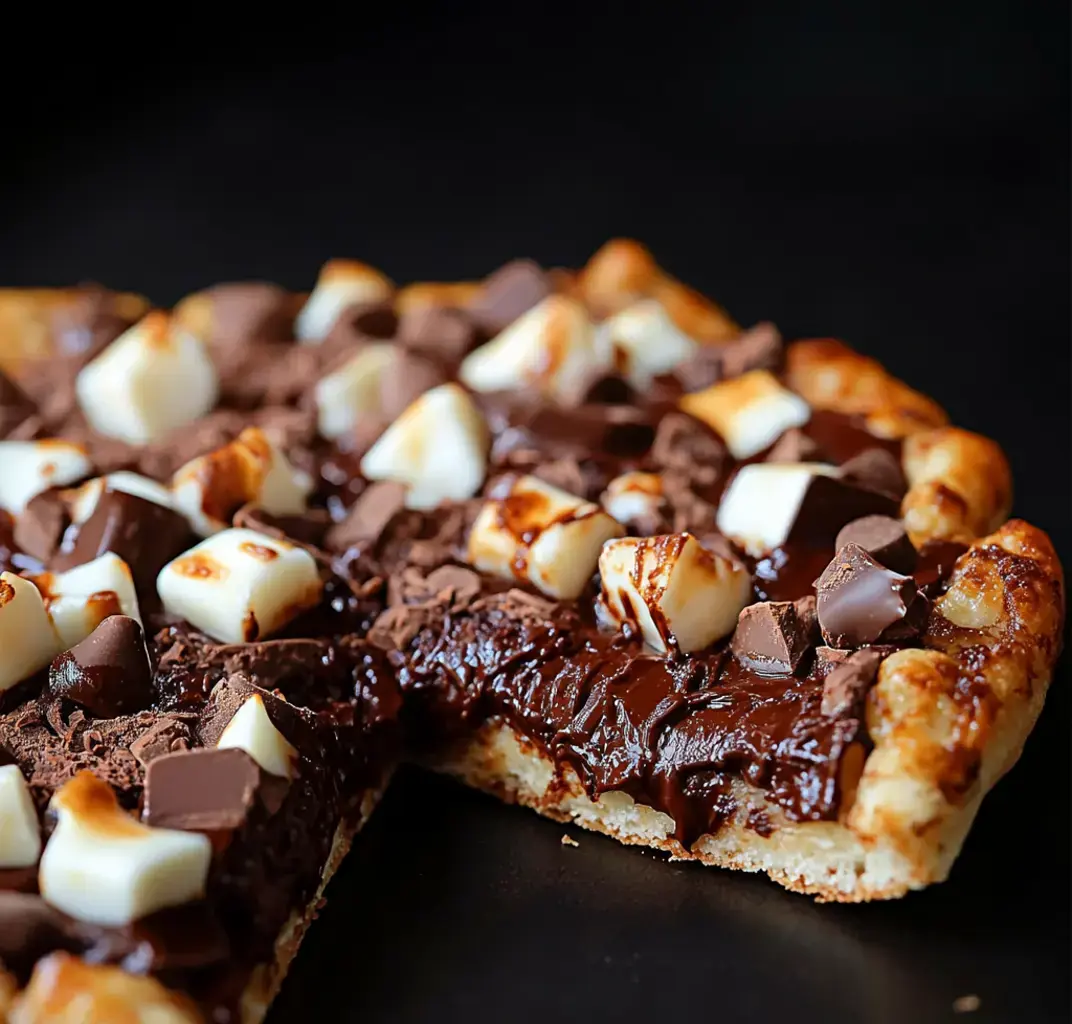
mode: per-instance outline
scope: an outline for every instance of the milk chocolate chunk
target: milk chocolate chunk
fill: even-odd
[[[918,592],[914,580],[885,567],[858,545],[850,544],[840,549],[816,582],[818,619],[824,639],[831,647],[854,648],[881,641],[905,640],[918,634],[926,619],[927,601]]]
[[[879,666],[884,657],[883,653],[871,647],[852,652],[835,666],[824,679],[821,707],[822,714],[831,717],[861,713],[862,700],[875,680]]]
[[[765,369],[774,371],[780,368],[783,354],[783,345],[780,333],[773,323],[762,322],[747,330],[736,339],[720,347],[722,366],[722,376],[726,379],[739,376],[756,369]]]
[[[152,670],[142,628],[135,619],[122,615],[112,615],[102,621],[86,639],[53,660],[49,673],[48,692],[50,696],[72,701],[101,718],[112,718],[146,708],[152,702]]]
[[[23,511],[15,520],[14,531],[14,540],[19,549],[44,563],[48,563],[54,554],[69,523],[67,509],[56,490],[48,490],[32,498]]]
[[[99,353],[136,321],[122,311],[120,296],[98,285],[87,285],[73,302],[60,304],[51,315],[51,328],[57,351],[62,355],[77,357],[80,363]]]
[[[820,461],[821,450],[819,445],[800,428],[792,428],[783,434],[770,450],[767,455],[765,461],[770,462],[786,463]]]
[[[325,542],[330,550],[340,551],[362,542],[375,542],[382,534],[394,516],[403,509],[407,490],[405,485],[396,481],[380,481],[372,484],[364,491],[351,508],[345,519],[329,530]]]
[[[422,394],[447,381],[447,375],[439,364],[402,348],[397,348],[391,360],[384,369],[380,379],[381,414],[389,420],[394,420],[414,401]]]
[[[815,622],[814,599],[801,602],[763,602],[751,605],[741,611],[730,645],[733,653],[742,664],[763,675],[780,675],[793,673],[813,643]]]
[[[293,297],[280,286],[264,282],[243,282],[217,285],[204,293],[211,301],[209,322],[204,340],[211,346],[240,346],[258,342],[286,341],[292,338],[293,324],[296,304]]]
[[[51,561],[50,568],[61,572],[93,560],[107,552],[113,552],[125,561],[130,568],[139,595],[144,600],[145,596],[153,593],[157,574],[165,564],[188,547],[192,539],[189,523],[177,512],[132,494],[105,489],[88,519],[80,525],[67,528],[59,551]]]
[[[39,958],[57,949],[74,951],[78,944],[74,937],[70,919],[52,907],[37,894],[0,891],[0,961],[24,980]]]
[[[718,382],[723,379],[723,362],[721,346],[711,345],[703,345],[673,369],[672,374],[686,392],[700,391]]]
[[[14,429],[36,412],[36,406],[29,396],[13,381],[6,374],[0,373],[0,439],[6,438]]]
[[[842,528],[835,541],[835,547],[839,550],[848,544],[858,545],[884,566],[902,574],[911,575],[918,561],[916,550],[912,544],[901,521],[888,516],[872,515],[852,521]]]
[[[144,767],[159,757],[189,749],[192,740],[189,719],[197,717],[192,715],[163,714],[150,727],[129,745],[130,752]]]
[[[143,817],[147,824],[157,827],[213,832],[238,829],[243,825],[254,802],[260,779],[260,769],[246,751],[232,748],[201,748],[167,755],[155,759],[149,764],[146,775]]]
[[[866,449],[843,463],[840,467],[839,474],[841,479],[858,487],[891,496],[899,500],[906,492],[907,486],[899,460],[886,449],[877,447]]]
[[[508,263],[486,278],[480,291],[468,305],[467,312],[473,322],[490,334],[497,334],[519,317],[551,294],[553,290],[551,279],[540,266],[531,260],[519,259]]]
[[[678,472],[691,481],[703,485],[713,484],[723,474],[727,457],[727,450],[723,442],[704,423],[684,413],[672,412],[663,417],[657,428],[650,454],[651,461],[660,469]]]
[[[398,327],[398,343],[409,350],[448,366],[455,366],[473,349],[479,340],[473,323],[460,311],[441,307],[430,306],[411,309],[401,316]]]
[[[252,530],[280,540],[289,540],[305,546],[317,548],[323,547],[325,534],[331,525],[330,513],[325,509],[311,508],[300,514],[275,516],[259,508],[254,504],[250,503],[241,507],[235,514],[232,521],[233,526]]]

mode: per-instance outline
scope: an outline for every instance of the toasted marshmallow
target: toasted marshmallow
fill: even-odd
[[[638,626],[646,643],[659,652],[675,649],[685,652],[701,650],[734,630],[740,610],[748,604],[752,595],[751,577],[743,566],[706,550],[688,533],[642,538],[626,538],[608,541],[598,559],[602,588],[597,609],[602,622],[615,627],[630,621]]]
[[[41,858],[38,880],[41,894],[49,903],[78,920],[109,926],[122,926],[158,910],[199,899],[204,893],[212,852],[211,841],[204,834],[151,827],[137,821],[121,809],[110,786],[87,771],[80,772],[55,793],[51,802],[58,821]]]
[[[636,471],[631,471],[618,476],[610,481],[600,500],[603,507],[609,515],[620,523],[629,524],[645,520],[649,521],[658,514],[663,502],[663,490],[662,479],[658,474]]]
[[[427,391],[412,403],[379,438],[361,460],[361,471],[369,480],[393,480],[408,485],[406,506],[413,509],[433,508],[444,500],[459,500],[474,496],[484,479],[489,439],[487,427],[482,415],[466,392],[456,384],[447,383]]]
[[[752,555],[759,555],[777,548],[788,539],[807,491],[817,476],[837,476],[836,467],[818,463],[755,463],[740,468],[723,495],[716,516],[719,531],[736,542]]]
[[[40,829],[36,810],[26,782],[19,767],[13,764],[0,766],[0,868],[18,868],[31,866],[36,863],[41,851]]]
[[[41,573],[30,578],[43,597],[46,609],[62,649],[67,650],[82,641],[107,617],[114,614],[122,614],[140,621],[140,611],[130,569],[120,557],[110,551],[93,560],[62,573]]]
[[[157,590],[168,612],[183,618],[212,637],[228,643],[250,642],[266,637],[321,600],[322,584],[314,558],[304,549],[250,530],[233,528],[215,534],[166,565],[157,576]]]
[[[314,393],[318,416],[318,431],[324,438],[333,439],[349,434],[363,416],[375,416],[381,413],[381,378],[394,357],[395,346],[389,343],[364,345],[360,351],[340,367],[317,382]]]
[[[467,356],[460,366],[459,379],[474,391],[487,392],[533,388],[552,398],[567,398],[594,372],[610,366],[610,351],[601,340],[581,303],[564,295],[552,294],[536,305],[490,341]]]
[[[594,572],[603,542],[624,533],[623,527],[596,505],[552,486],[533,476],[523,476],[515,480],[505,496],[487,502],[475,520],[469,537],[467,559],[475,568],[509,579],[524,579],[551,597],[577,598]]]
[[[232,442],[208,454],[195,458],[177,470],[171,482],[174,507],[188,519],[195,532],[207,537],[228,527],[235,510],[250,501],[272,515],[299,514],[305,510],[313,484],[309,475],[292,466],[283,453],[257,428],[247,428]]]
[[[771,445],[788,429],[801,426],[811,418],[811,407],[800,397],[782,386],[768,370],[753,370],[738,377],[715,384],[701,391],[684,395],[678,403],[684,411],[708,424],[722,436],[733,456],[738,459],[749,458]]]
[[[676,326],[661,303],[653,299],[645,299],[631,305],[603,322],[598,329],[603,345],[609,347],[614,355],[614,365],[624,369],[624,374],[634,387],[641,390],[647,387],[654,376],[669,372],[692,355],[698,348],[698,344]]]
[[[165,312],[157,310],[150,313],[118,338],[80,372],[76,380],[76,391],[80,407],[92,426],[102,434],[134,444],[144,444],[207,413],[216,404],[219,388],[217,373],[205,347],[194,335],[174,325]]]
[[[4,651],[0,663],[0,691],[6,690],[48,665],[60,650],[59,639],[47,612],[43,596],[33,583],[9,572],[2,572],[0,576],[0,650]]]
[[[103,494],[107,491],[127,493],[169,509],[173,507],[172,495],[168,488],[154,480],[129,471],[118,471],[88,481],[79,487],[64,493],[71,521],[76,524],[81,524],[90,518]]]
[[[261,696],[255,692],[247,698],[225,727],[216,744],[220,748],[236,748],[245,751],[262,769],[270,774],[291,779],[296,773],[297,751],[285,738],[271,721]]]
[[[328,335],[342,311],[352,304],[377,302],[390,297],[393,287],[389,279],[372,267],[358,261],[335,259],[325,264],[321,270],[316,286],[295,320],[295,334],[300,342],[318,344]]]
[[[48,439],[37,441],[0,441],[0,507],[15,515],[20,514],[33,497],[49,488],[69,484],[89,474],[93,468],[84,447],[64,441]]]

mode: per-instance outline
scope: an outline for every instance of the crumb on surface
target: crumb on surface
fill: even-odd
[[[568,834],[564,834],[561,839],[562,846],[579,847],[579,843]]]
[[[958,997],[953,1003],[953,1010],[957,1013],[969,1013],[977,1011],[981,1005],[981,1000],[979,996],[974,994],[969,994]]]

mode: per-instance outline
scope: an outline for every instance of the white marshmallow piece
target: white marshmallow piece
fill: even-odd
[[[551,597],[569,599],[578,597],[595,571],[601,546],[609,539],[625,533],[621,525],[595,505],[552,486],[533,476],[523,476],[515,480],[506,496],[487,502],[475,520],[470,533],[467,558],[476,569],[510,579],[523,579]]]
[[[63,486],[88,475],[92,470],[92,465],[83,446],[60,440],[49,439],[36,441],[0,441],[0,507],[15,515],[20,514],[32,498],[49,488]]]
[[[29,789],[19,767],[13,764],[0,766],[0,868],[19,868],[31,866],[37,862],[42,847],[38,817]]]
[[[172,323],[167,313],[158,310],[150,313],[119,337],[81,371],[76,380],[76,391],[80,407],[92,426],[100,433],[134,444],[144,444],[172,430],[197,419],[212,409],[218,397],[219,384],[215,368],[204,345],[192,334]]]
[[[207,634],[226,643],[240,643],[263,639],[284,626],[301,612],[318,604],[323,589],[314,557],[300,547],[245,529],[231,528],[215,534],[166,565],[157,576],[157,590],[167,611],[184,619]]]
[[[604,321],[598,328],[604,345],[609,346],[614,355],[613,364],[622,368],[632,387],[642,390],[648,386],[654,376],[669,372],[696,352],[698,343],[680,330],[674,323],[661,303],[654,299],[644,299],[629,306]]]
[[[2,572],[0,576],[0,651],[4,652],[0,660],[0,691],[6,690],[48,665],[61,650],[58,637],[50,619],[41,593],[33,583],[9,572]]]
[[[316,286],[295,320],[295,333],[298,340],[306,344],[316,344],[322,342],[330,332],[341,312],[352,304],[377,302],[388,298],[392,291],[391,282],[377,270],[365,264],[355,261],[338,259],[327,262],[321,270]]]
[[[270,774],[291,779],[296,774],[297,751],[283,736],[271,721],[260,694],[255,693],[247,698],[225,727],[216,744],[218,748],[236,748],[245,751],[262,769]]]
[[[753,370],[738,377],[715,384],[704,390],[683,396],[678,403],[685,412],[705,422],[720,434],[734,458],[745,459],[757,454],[772,444],[788,429],[801,426],[811,418],[811,408],[805,400],[780,384],[773,374],[766,370]]]
[[[120,557],[110,551],[93,560],[62,573],[43,573],[30,577],[44,599],[45,606],[62,649],[67,650],[82,641],[109,615],[122,614],[140,621],[140,611],[130,569]]]
[[[338,369],[319,380],[315,386],[314,393],[318,416],[318,431],[326,439],[335,439],[351,433],[362,417],[379,415],[382,407],[380,385],[383,373],[394,357],[394,346],[389,343],[372,343],[365,346]]]
[[[706,550],[688,533],[642,538],[632,537],[608,541],[598,559],[602,586],[598,608],[599,618],[608,625],[619,626],[627,621],[638,625],[645,643],[662,654],[674,648],[685,653],[700,650],[734,631],[740,611],[752,600],[751,576],[743,566]]]
[[[484,479],[489,441],[487,426],[482,415],[468,394],[456,384],[448,383],[429,390],[415,400],[380,437],[362,458],[360,469],[369,480],[393,480],[408,485],[406,506],[413,509],[431,509],[444,500],[460,500],[474,496]]]
[[[819,463],[757,463],[741,467],[731,481],[723,495],[716,514],[716,522],[720,532],[731,539],[753,556],[759,556],[780,546],[787,540],[807,491],[817,476],[837,476],[837,468]]]
[[[612,479],[600,499],[603,507],[609,515],[620,523],[629,524],[650,519],[658,513],[663,503],[663,487],[661,477],[657,474],[638,471],[631,471]]]
[[[106,491],[127,493],[169,509],[173,507],[172,496],[168,488],[154,480],[129,471],[118,471],[88,481],[79,487],[64,493],[72,523],[80,524],[88,520],[93,513],[100,499]]]
[[[39,871],[39,888],[46,901],[78,920],[108,926],[122,926],[161,909],[199,899],[204,893],[212,852],[210,838],[200,833],[150,827],[137,821],[121,809],[110,786],[87,771],[80,772],[54,794],[51,804],[57,815],[57,824],[42,854]]]
[[[309,475],[295,468],[280,449],[259,428],[246,428],[234,442],[194,459],[178,469],[170,482],[174,507],[186,517],[197,534],[206,537],[227,528],[234,513],[242,504],[253,502],[272,515],[292,515],[304,512],[313,483]]]
[[[485,392],[534,388],[551,398],[567,398],[593,373],[611,367],[611,352],[598,335],[583,305],[571,297],[555,294],[548,297],[524,314],[493,339],[467,356],[460,366],[459,379],[474,391]]]

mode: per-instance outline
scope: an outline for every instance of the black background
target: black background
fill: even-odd
[[[157,38],[130,24],[131,43],[86,41],[70,56],[30,33],[8,32],[3,78],[7,123],[0,179],[0,282],[61,285],[89,278],[147,293],[162,304],[216,280],[263,277],[306,288],[328,256],[366,258],[398,280],[477,277],[517,254],[560,265],[578,264],[611,235],[640,237],[672,272],[721,300],[742,323],[770,317],[789,337],[828,334],[845,338],[945,404],[955,422],[1001,440],[1017,472],[1016,512],[1051,531],[1067,562],[1070,544],[1068,15],[1065,4],[959,5],[671,4],[455,5],[431,12],[403,3],[341,15],[293,10],[269,43],[266,23],[225,34],[222,9]],[[332,1018],[367,1022],[704,1019],[911,1022],[951,1020],[956,996],[979,994],[978,1021],[1069,1019],[1069,672],[1063,670],[1018,769],[988,798],[949,883],[890,905],[822,908],[755,878],[677,865],[574,829],[580,848],[560,846],[564,828],[409,770],[402,774],[340,874],[271,1017],[272,1024]]]

